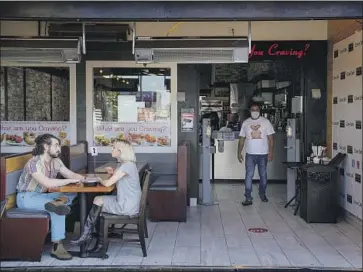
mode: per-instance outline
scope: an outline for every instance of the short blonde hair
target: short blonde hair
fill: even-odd
[[[114,142],[114,148],[118,149],[120,152],[120,157],[117,159],[121,162],[136,162],[136,157],[131,143],[125,140],[118,140]]]

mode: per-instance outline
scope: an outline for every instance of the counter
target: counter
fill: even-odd
[[[214,166],[215,172],[215,180],[244,180],[246,172],[244,161],[241,165],[237,159],[238,139],[232,141],[224,141],[224,152],[218,152],[218,141],[216,141],[216,150]],[[277,132],[275,135],[274,160],[268,164],[268,180],[287,180],[287,171],[286,166],[281,162],[286,162],[286,149],[284,148],[285,144],[285,132]],[[259,179],[258,171],[256,166],[254,177],[254,179]],[[202,178],[201,171],[200,172],[200,178]],[[200,162],[200,170],[202,164]],[[244,155],[245,157],[245,151],[243,151]]]

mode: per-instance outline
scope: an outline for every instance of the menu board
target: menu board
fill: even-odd
[[[116,139],[126,140],[130,141],[133,145],[138,146],[151,146],[170,147],[170,121],[162,121],[164,122],[146,123],[136,123],[114,122],[100,122],[94,124],[94,146],[111,146]]]
[[[37,122],[25,121],[1,121],[1,146],[34,146],[36,137],[46,133],[51,134],[57,137],[61,140],[61,145],[70,145],[70,122],[43,122],[35,121]]]

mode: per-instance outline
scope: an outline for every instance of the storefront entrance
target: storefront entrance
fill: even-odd
[[[187,222],[149,222],[148,257],[143,258],[139,248],[116,240],[110,243],[108,260],[76,258],[68,263],[57,261],[49,257],[50,248],[46,245],[40,266],[87,266],[98,265],[118,267],[125,266],[164,266],[241,268],[292,267],[314,268],[361,269],[362,235],[362,221],[356,218],[362,214],[361,191],[361,146],[349,139],[355,122],[354,133],[361,133],[361,123],[353,114],[340,117],[354,105],[356,111],[361,105],[361,95],[354,93],[345,94],[344,84],[340,80],[352,79],[352,69],[358,75],[361,62],[354,67],[345,67],[344,53],[351,52],[351,43],[335,46],[333,55],[333,44],[353,34],[354,30],[361,29],[362,5],[358,2],[255,3],[247,2],[123,2],[97,3],[66,2],[59,6],[49,2],[12,3],[2,5],[0,12],[3,33],[10,36],[37,36],[43,39],[51,33],[62,37],[71,32],[82,35],[82,28],[96,25],[97,31],[83,37],[85,48],[79,46],[73,48],[79,58],[69,60],[77,63],[46,64],[2,63],[1,78],[5,104],[2,103],[1,121],[13,123],[9,132],[10,136],[21,135],[23,146],[17,146],[17,137],[8,137],[1,144],[11,153],[20,153],[25,146],[30,152],[34,135],[20,130],[24,124],[29,128],[29,121],[34,121],[51,131],[56,131],[67,145],[86,139],[90,146],[98,148],[97,157],[89,155],[88,165],[91,169],[110,160],[111,143],[116,139],[127,139],[133,142],[138,160],[150,162],[155,176],[177,173],[177,149],[179,142],[190,141],[190,179],[187,185]],[[200,157],[199,122],[203,113],[201,98],[205,101],[212,98],[223,102],[219,112],[221,128],[228,124],[238,132],[238,119],[246,119],[248,100],[254,97],[262,98],[264,102],[263,114],[275,125],[277,133],[276,156],[269,168],[270,183],[267,191],[268,203],[260,202],[254,185],[254,205],[242,208],[244,171],[236,157],[236,141],[224,141],[224,151],[214,154],[214,178],[216,182],[212,184],[213,199],[218,205],[209,206],[197,205],[200,192],[199,175]],[[278,183],[286,180],[286,168],[282,163],[285,159],[285,124],[287,116],[296,117],[300,140],[299,158],[306,160],[312,144],[330,146],[330,157],[339,151],[346,152],[349,158],[340,169],[341,181],[340,203],[349,215],[349,222],[339,218],[337,224],[308,224],[298,215],[294,216],[292,207],[284,208],[287,198],[287,185]],[[138,29],[136,35],[156,37],[247,36],[247,27],[252,21],[252,45],[248,64],[187,64],[180,62],[135,64],[132,25]],[[236,90],[239,118],[231,117],[231,90]],[[351,19],[350,25],[341,32],[329,19]],[[10,267],[27,267],[35,264],[17,261],[0,264]],[[58,71],[66,69],[70,75],[59,76]],[[64,29],[65,21],[77,29]],[[9,90],[14,91],[22,99],[14,99]],[[353,49],[362,45],[360,40],[353,44]],[[297,97],[301,103],[293,104],[292,97]],[[48,69],[49,75],[43,71],[48,66],[59,69]],[[106,27],[106,35],[98,31]],[[38,90],[48,94],[41,97]],[[337,83],[332,91],[333,80]]]
[[[214,113],[218,115],[217,130],[227,127],[236,133],[235,140],[225,141],[221,152],[219,146],[220,141],[215,140],[216,151],[212,173],[215,181],[241,180],[245,179],[245,168],[237,160],[238,135],[242,122],[249,117],[249,104],[253,101],[261,104],[261,114],[271,122],[276,132],[275,137],[274,160],[269,164],[268,177],[271,182],[286,182],[286,165],[282,163],[287,161],[287,139],[286,135],[287,119],[292,118],[296,119],[296,138],[298,142],[296,157],[301,161],[311,154],[311,145],[326,145],[325,140],[326,132],[320,128],[326,127],[325,111],[326,99],[326,56],[326,42],[309,41],[277,42],[253,42],[248,64],[215,64],[198,66],[201,89],[200,90],[199,127],[202,127],[202,119]],[[314,88],[318,94],[311,94]],[[255,179],[259,178],[256,170]],[[210,85],[205,83],[211,79]]]

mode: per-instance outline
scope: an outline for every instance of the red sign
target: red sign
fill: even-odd
[[[306,55],[310,47],[310,43],[303,43],[305,44],[299,43],[297,46],[292,44],[288,44],[283,42],[279,43],[280,42],[276,42],[268,45],[261,43],[256,43],[252,45],[250,55],[249,53],[249,58],[258,57],[263,57],[267,58],[276,57],[293,57],[300,60]]]

